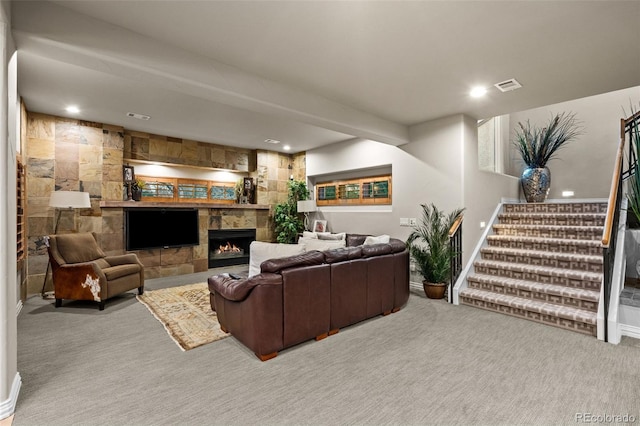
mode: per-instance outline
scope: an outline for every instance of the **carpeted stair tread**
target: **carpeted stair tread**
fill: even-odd
[[[474,274],[468,276],[468,281],[490,284],[497,284],[502,286],[530,291],[556,295],[557,296],[567,297],[595,302],[599,302],[600,292],[595,290],[584,289],[529,281],[483,274]]]
[[[584,270],[594,272],[602,272],[603,264],[603,260],[602,256],[573,253],[545,251],[492,246],[488,246],[481,249],[482,260],[502,261],[514,263],[523,263],[551,267],[560,267],[569,269]]]
[[[509,224],[541,224],[558,225],[581,226],[603,226],[605,221],[606,213],[581,213],[577,214],[573,213],[535,213],[511,212],[509,213],[500,213],[498,216],[500,223]]]
[[[499,213],[498,218],[520,218],[524,219],[533,218],[540,218],[544,217],[553,218],[560,218],[564,219],[573,218],[600,219],[604,222],[606,217],[606,213],[568,213],[546,212],[506,212],[502,213]]]
[[[602,273],[579,271],[562,268],[557,268],[517,263],[483,260],[479,260],[473,263],[476,268],[481,267],[503,270],[528,273],[540,275],[559,277],[574,280],[587,281],[601,283],[602,279]]]
[[[512,235],[492,235],[487,235],[487,241],[509,241],[518,242],[541,243],[551,243],[563,245],[576,246],[602,247],[601,240],[577,239],[545,238],[547,237],[518,236]]]
[[[467,288],[460,292],[460,297],[481,300],[499,305],[507,306],[529,311],[536,312],[540,314],[558,317],[589,324],[595,325],[597,320],[597,313],[595,312],[547,303],[539,302],[534,300],[517,297],[471,288]]]
[[[606,213],[607,209],[607,202],[586,202],[564,203],[544,203],[508,203],[504,205],[503,212],[527,212],[531,213],[535,212],[558,213]]]
[[[604,230],[604,226],[582,226],[560,225],[541,225],[519,224],[499,224],[493,224],[493,230],[498,234],[503,234],[521,236],[533,236],[551,238],[563,238],[570,239],[574,238],[581,239],[600,239]]]
[[[522,249],[517,249],[488,246],[481,249],[481,252],[501,254],[528,255],[529,256],[553,259],[570,260],[577,260],[590,263],[603,264],[603,256],[577,254],[573,253],[557,252],[542,251]]]

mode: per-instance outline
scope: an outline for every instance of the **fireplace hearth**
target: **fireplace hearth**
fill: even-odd
[[[209,244],[208,248],[209,252],[209,268],[243,264],[249,264],[249,249],[251,242],[255,240],[256,234],[256,229],[228,229],[226,230],[209,230]]]

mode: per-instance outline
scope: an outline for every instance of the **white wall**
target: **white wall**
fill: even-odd
[[[16,85],[14,80],[9,85],[8,76],[9,63],[15,51],[10,31],[10,5],[8,1],[2,1],[0,8],[0,46],[1,50],[0,61],[0,109],[0,190],[5,196],[0,198],[0,233],[3,237],[0,241],[0,401],[0,419],[7,417],[14,412],[21,381],[17,369],[17,332],[16,309],[17,293],[16,270],[16,185],[16,134],[10,127],[16,124],[9,122],[9,116],[16,118],[15,94],[9,97],[9,88],[15,89]],[[15,80],[15,68],[11,74]],[[15,67],[14,60],[11,65]]]
[[[604,94],[588,97],[516,113],[510,115],[510,134],[512,140],[518,122],[525,122],[528,118],[532,124],[545,125],[554,113],[573,112],[584,125],[584,134],[578,139],[569,143],[558,151],[557,158],[548,163],[552,178],[549,199],[560,199],[562,190],[573,190],[576,198],[605,198],[609,195],[614,161],[620,133],[620,119],[630,115],[631,104],[636,110],[640,109],[640,86]],[[514,161],[511,167],[519,177],[524,168],[519,155],[513,152]]]
[[[420,204],[433,202],[441,209],[449,211],[462,205],[462,181],[461,162],[463,123],[462,116],[454,116],[416,126],[410,130],[412,142],[400,147],[396,147],[368,140],[357,139],[308,151],[306,158],[307,175],[311,183],[325,180],[333,174],[337,175],[352,170],[391,167],[392,173],[392,206],[324,207],[310,219],[324,218],[328,220],[329,229],[335,232],[347,231],[352,233],[385,234],[405,240],[411,231],[410,227],[399,227],[400,217],[419,217],[421,211]]]
[[[480,222],[488,222],[497,205],[505,198],[510,199],[518,199],[520,183],[518,178],[511,176],[485,171],[481,171],[478,167],[478,145],[476,120],[465,116],[463,137],[464,149],[464,163],[463,167],[464,179],[464,185],[463,198],[466,209],[463,224],[463,265],[467,262],[484,230],[480,226]]]
[[[466,261],[482,232],[479,225],[481,221],[488,221],[496,207],[503,197],[518,198],[518,178],[478,170],[478,145],[476,120],[462,115],[457,115],[413,126],[410,130],[411,143],[397,147],[366,140],[354,140],[321,148],[307,152],[307,173],[311,182],[320,181],[334,174],[339,174],[349,170],[391,166],[393,183],[393,205],[376,209],[369,207],[354,207],[322,208],[319,214],[329,221],[330,229],[337,232],[345,231],[356,233],[386,234],[405,240],[411,231],[410,227],[399,227],[400,217],[420,217],[420,204],[433,203],[440,209],[448,212],[460,207],[466,208],[463,230],[463,261]]]

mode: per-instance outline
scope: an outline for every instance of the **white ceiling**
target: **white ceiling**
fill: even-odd
[[[453,114],[466,114],[479,119],[640,85],[640,1],[242,1],[110,1],[89,0],[44,2],[12,1],[12,29],[18,52],[18,88],[28,110],[69,117],[63,107],[73,103],[82,108],[78,118],[123,126],[128,129],[247,148],[275,149],[262,141],[268,138],[280,140],[295,152],[358,137],[398,145],[409,142],[409,126]],[[515,77],[524,88],[503,94],[491,85]],[[488,95],[480,100],[467,95],[475,84],[490,87]],[[152,119],[144,122],[126,116],[127,111],[150,115]]]

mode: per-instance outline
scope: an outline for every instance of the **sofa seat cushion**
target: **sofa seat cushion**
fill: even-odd
[[[123,265],[119,265],[106,268],[102,269],[108,281],[111,281],[121,277],[139,273],[141,269],[140,264],[127,264]]]
[[[262,242],[258,241],[253,241],[250,246],[249,277],[255,276],[261,272],[260,265],[266,260],[291,256],[305,252],[305,246],[297,244],[286,244]]]

